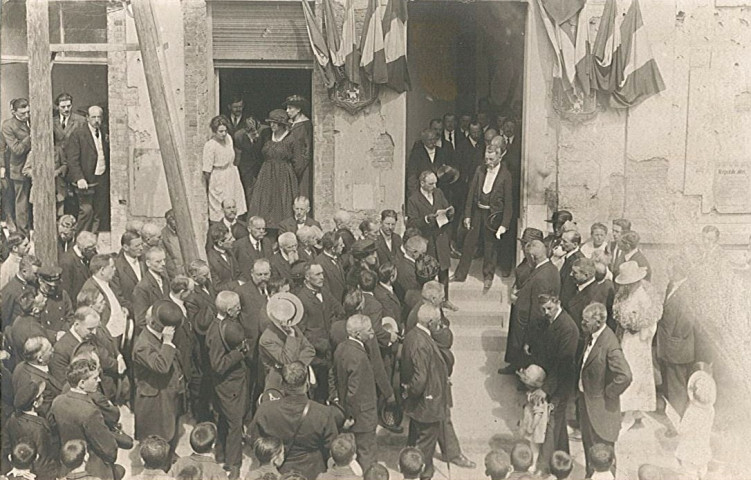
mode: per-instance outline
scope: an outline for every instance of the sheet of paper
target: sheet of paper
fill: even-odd
[[[439,228],[440,228],[450,222],[446,214],[446,210],[440,210],[437,212],[436,221]]]

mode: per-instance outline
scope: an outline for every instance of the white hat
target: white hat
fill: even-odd
[[[635,283],[645,278],[647,274],[647,270],[646,267],[640,267],[636,261],[627,261],[620,265],[618,274],[615,280],[616,283],[622,285],[626,285]]]
[[[296,325],[301,321],[304,311],[302,303],[296,295],[288,292],[280,292],[273,295],[268,301],[266,308],[269,319],[278,326],[287,327]]]

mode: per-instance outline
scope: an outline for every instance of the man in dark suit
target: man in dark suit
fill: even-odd
[[[2,123],[2,143],[7,147],[6,154],[8,159],[6,163],[9,170],[6,174],[11,181],[15,194],[15,220],[16,226],[23,234],[28,234],[30,225],[30,205],[29,201],[30,187],[30,179],[22,174],[31,150],[30,119],[30,107],[27,99],[20,98],[12,100],[11,105],[13,116]]]
[[[235,281],[239,274],[239,270],[237,262],[231,250],[234,239],[228,228],[223,223],[216,223],[209,228],[210,245],[207,249],[207,261],[211,271],[211,276],[215,290],[221,291],[227,288],[231,282]]]
[[[594,471],[589,454],[592,445],[599,443],[608,445],[615,450],[615,444],[621,427],[620,396],[631,384],[632,375],[616,335],[606,326],[607,310],[603,304],[595,303],[584,309],[582,328],[586,338],[584,350],[577,364],[579,368],[578,393],[578,412],[586,463],[586,476],[591,477]],[[616,465],[613,461],[613,472]]]
[[[3,329],[10,327],[15,318],[22,314],[21,306],[19,301],[22,295],[28,291],[36,291],[34,284],[37,279],[37,271],[41,265],[41,261],[32,255],[26,255],[20,259],[18,273],[9,280],[7,284],[0,290],[2,317],[2,325]]]
[[[469,130],[465,139],[458,144],[454,157],[454,164],[460,173],[460,177],[455,188],[455,197],[458,201],[454,208],[463,213],[466,207],[465,203],[469,189],[470,184],[478,167],[483,165],[486,147],[483,137],[483,132],[479,123],[474,122],[469,125]],[[463,227],[460,225],[456,225],[457,233]],[[463,240],[463,236],[457,235],[457,240]]]
[[[617,275],[617,271],[615,268],[615,261],[620,258],[622,253],[623,253],[618,245],[621,235],[627,232],[631,231],[631,221],[624,218],[620,218],[613,220],[611,234],[612,232],[612,240],[608,245],[608,250],[611,254],[610,263],[609,267],[613,275]]]
[[[584,309],[590,304],[596,302],[608,305],[608,289],[606,285],[597,282],[595,278],[596,270],[596,266],[593,260],[585,258],[580,258],[573,262],[571,270],[571,278],[575,281],[576,289],[574,294],[569,301],[566,310],[577,326],[581,333],[582,316]]]
[[[293,208],[293,216],[283,220],[279,224],[279,234],[286,232],[296,233],[298,228],[303,225],[321,227],[320,223],[311,217],[309,216],[310,208],[310,203],[309,199],[303,196],[299,196],[294,199]]]
[[[394,232],[397,221],[397,212],[394,210],[383,210],[381,213],[381,224],[380,229],[376,238],[376,245],[380,265],[388,262],[395,264],[396,258],[400,251],[402,242],[401,237]]]
[[[357,460],[364,472],[377,459],[376,428],[378,423],[376,384],[372,364],[364,346],[374,335],[370,319],[366,315],[358,314],[350,317],[346,322],[348,339],[338,345],[334,354],[334,361],[330,376],[331,398],[335,398],[344,410],[345,425],[355,436],[357,451]]]
[[[697,322],[696,310],[694,304],[694,293],[688,280],[684,263],[686,259],[673,259],[669,265],[669,282],[663,307],[662,319],[657,324],[655,353],[662,375],[662,384],[659,388],[673,408],[683,417],[689,400],[686,389],[692,366],[696,360],[695,353],[695,326]]]
[[[510,225],[508,229],[509,235],[502,236],[499,246],[499,251],[501,258],[499,265],[503,273],[510,273],[516,256],[516,240],[518,233],[517,221],[520,209],[521,160],[521,137],[518,133],[515,121],[508,117],[503,123],[501,133],[506,145],[506,153],[504,161],[511,175],[512,189],[512,217]]]
[[[24,346],[27,340],[34,337],[41,336],[47,338],[51,343],[56,340],[56,332],[48,329],[41,323],[40,314],[44,308],[46,303],[46,298],[35,290],[30,290],[23,293],[19,299],[22,314],[15,318],[10,328],[5,330],[6,336],[6,344],[10,346],[13,353],[13,361],[18,364],[23,358]]]
[[[454,214],[454,207],[449,204],[441,190],[437,188],[437,176],[429,169],[419,174],[420,187],[408,200],[406,209],[407,223],[408,227],[418,228],[423,236],[428,240],[428,246],[427,253],[435,258],[440,263],[439,281],[444,284],[446,300],[446,307],[453,310],[458,309],[448,301],[449,279],[448,271],[450,267],[450,250],[449,231]],[[444,213],[439,216],[439,211]]]
[[[244,100],[242,94],[236,94],[231,97],[226,110],[226,116],[229,121],[228,133],[231,137],[239,130],[245,127],[246,123],[246,119],[244,111]]]
[[[285,395],[279,400],[265,402],[260,405],[251,425],[251,439],[254,440],[262,436],[272,436],[281,440],[285,445],[285,459],[278,471],[285,473],[293,470],[304,472],[304,476],[310,480],[314,479],[325,470],[331,444],[337,435],[337,427],[332,409],[309,399],[307,395],[308,385],[308,376],[307,369],[301,362],[292,362],[282,368],[283,381],[282,386]]]
[[[278,251],[271,256],[270,260],[272,271],[272,278],[277,279],[285,278],[292,284],[293,282],[291,266],[299,260],[297,236],[291,232],[285,232],[280,234],[277,240],[279,247]]]
[[[394,319],[400,327],[401,331],[403,328],[403,307],[401,302],[397,296],[394,288],[394,284],[397,278],[397,266],[391,263],[384,263],[379,266],[378,273],[378,282],[373,293],[376,300],[382,305],[384,317],[389,317]]]
[[[115,258],[115,274],[111,283],[114,290],[122,307],[126,308],[133,316],[133,292],[136,286],[144,276],[148,270],[142,258],[145,244],[141,238],[137,233],[126,231],[121,237],[121,250]]]
[[[136,390],[134,405],[135,425],[135,438],[141,441],[152,435],[157,435],[170,443],[172,455],[178,439],[178,421],[182,408],[182,400],[185,393],[185,378],[178,357],[180,353],[173,341],[176,329],[180,327],[183,318],[179,307],[171,302],[164,300],[156,303],[149,311],[146,325],[135,341],[133,355]]]
[[[232,235],[234,241],[247,235],[247,223],[237,218],[237,206],[234,199],[228,199],[221,202],[224,217],[220,221],[214,222],[210,222],[210,226],[220,223],[224,225]],[[210,246],[211,242],[210,235],[209,233],[208,243]]]
[[[564,309],[568,308],[570,299],[577,293],[577,283],[572,274],[572,269],[575,262],[580,259],[585,257],[580,249],[581,241],[581,236],[576,230],[569,230],[561,234],[561,246],[565,253],[564,262],[560,270],[561,285],[560,294],[560,299]]]
[[[86,118],[87,124],[72,133],[65,147],[65,154],[68,164],[67,180],[75,185],[79,202],[78,229],[98,233],[101,223],[108,214],[109,204],[109,148],[107,136],[102,129],[103,109],[98,106],[90,106]]]
[[[416,142],[410,154],[407,164],[406,182],[407,188],[407,198],[411,197],[415,194],[419,192],[421,182],[420,177],[423,172],[429,171],[435,174],[437,180],[438,168],[449,162],[446,152],[436,146],[438,138],[434,130],[429,128],[421,131],[421,141]]]
[[[64,334],[56,343],[49,365],[49,372],[59,383],[65,383],[68,369],[76,349],[81,343],[88,342],[93,344],[93,338],[100,327],[100,317],[98,313],[90,307],[79,307],[73,315],[73,323],[69,331]]]
[[[60,266],[62,269],[61,286],[67,292],[74,301],[84,284],[91,276],[88,264],[92,257],[97,254],[97,240],[96,235],[88,231],[83,231],[78,234],[75,246],[60,258]]]
[[[248,219],[247,230],[244,235],[237,239],[233,244],[232,251],[237,262],[239,271],[239,278],[248,281],[250,272],[255,262],[258,258],[263,258],[270,259],[273,254],[273,240],[266,236],[266,221],[261,217],[255,216]]]
[[[503,158],[505,154],[505,145],[502,140],[495,150],[487,150],[485,157],[485,166],[478,167],[471,181],[463,215],[464,225],[469,231],[465,241],[461,259],[454,274],[454,281],[465,281],[479,240],[483,242],[483,264],[484,292],[488,291],[492,285],[496,269],[497,240],[503,236],[509,228],[512,216],[512,181],[510,173]],[[492,215],[500,215],[501,219],[491,224],[489,222]]]
[[[73,132],[82,126],[86,124],[86,118],[79,114],[73,111],[72,103],[73,97],[68,93],[60,93],[55,100],[55,105],[59,113],[53,116],[53,137],[55,147],[63,148]]]
[[[442,354],[431,335],[429,324],[440,321],[440,311],[432,305],[422,305],[418,312],[417,326],[408,332],[404,340],[401,367],[401,380],[403,388],[404,413],[410,419],[408,439],[408,445],[417,447],[423,454],[425,467],[420,476],[423,479],[431,479],[434,473],[433,460],[435,449],[442,423],[446,420],[448,414],[449,400],[448,370]]]
[[[236,130],[233,136],[233,142],[238,162],[238,169],[245,194],[246,202],[249,206],[252,189],[264,159],[262,152],[262,148],[271,135],[271,130],[266,126],[261,124],[251,116],[246,117],[242,128]]]
[[[398,258],[396,263],[397,273],[396,282],[394,285],[394,292],[403,304],[407,313],[420,298],[421,283],[418,281],[416,273],[416,260],[427,252],[428,241],[423,236],[417,235],[406,240],[402,247],[402,251]]]
[[[321,265],[323,269],[325,281],[325,285],[331,292],[336,300],[340,302],[343,301],[346,288],[344,271],[341,258],[341,255],[344,248],[344,242],[340,233],[336,231],[324,233],[321,242],[324,251],[315,258],[315,262]]]
[[[344,316],[342,305],[324,285],[325,281],[323,269],[318,263],[306,264],[304,285],[300,288],[297,294],[304,307],[304,314],[300,323],[299,327],[305,336],[314,347],[316,351],[316,356],[311,365],[315,374],[317,382],[315,389],[312,393],[315,400],[324,401],[328,398],[327,380],[333,354],[329,338],[330,326],[338,319]]]
[[[133,313],[135,321],[135,335],[137,336],[146,325],[146,312],[156,301],[168,297],[170,290],[170,284],[166,274],[165,259],[166,257],[164,251],[158,247],[153,247],[145,253],[145,261],[146,271],[142,278],[133,290]]]
[[[42,382],[46,383],[46,387],[43,393],[43,400],[36,410],[41,416],[46,416],[54,399],[62,392],[65,382],[53,377],[48,369],[53,353],[53,348],[49,340],[44,337],[37,337],[28,340],[24,345],[23,355],[24,361],[15,366],[12,377],[13,392],[17,392],[22,390],[24,384],[32,382],[38,384]]]
[[[250,274],[251,280],[247,282],[240,280],[231,284],[230,290],[235,292],[239,295],[242,309],[240,319],[245,335],[251,345],[257,345],[260,335],[268,324],[268,320],[266,316],[266,304],[268,300],[268,283],[271,277],[271,269],[269,261],[264,258],[258,258],[251,269]]]
[[[537,299],[546,319],[549,323],[543,331],[539,350],[531,352],[535,363],[545,369],[546,377],[541,388],[532,393],[535,397],[547,400],[553,410],[548,422],[547,428],[537,465],[537,470],[548,472],[551,459],[554,451],[562,450],[568,453],[569,445],[567,430],[566,408],[573,391],[576,375],[575,363],[579,339],[579,331],[571,318],[561,307],[560,300],[554,295],[541,294]]]
[[[614,278],[617,277],[621,265],[628,261],[635,261],[641,268],[646,268],[647,274],[644,280],[651,281],[651,267],[649,262],[645,255],[639,250],[640,237],[638,233],[634,231],[629,231],[622,234],[618,242],[618,248],[620,252],[614,262],[612,271]]]

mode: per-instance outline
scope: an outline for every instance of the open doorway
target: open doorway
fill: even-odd
[[[502,274],[511,271],[516,258],[516,224],[521,212],[520,185],[522,176],[521,139],[525,31],[528,6],[523,2],[483,1],[466,3],[437,1],[409,2],[408,59],[413,88],[407,95],[407,153],[420,138],[420,132],[431,126],[431,119],[440,119],[447,113],[454,113],[457,122],[462,114],[476,117],[483,112],[481,123],[486,128],[493,128],[500,132],[506,119],[514,119],[516,126],[512,145],[505,158],[513,177],[514,188],[512,228],[501,242],[502,255],[498,259]],[[463,168],[460,164],[465,160],[457,147],[452,153],[454,166],[460,171],[471,172],[474,168]],[[456,232],[456,241],[462,237],[461,232]],[[455,203],[465,203],[459,199]]]

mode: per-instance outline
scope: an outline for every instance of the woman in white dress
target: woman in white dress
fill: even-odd
[[[622,264],[615,280],[620,286],[613,304],[613,313],[617,326],[617,335],[621,340],[621,344],[624,355],[632,371],[633,381],[620,398],[621,412],[633,412],[629,419],[633,419],[633,428],[640,428],[644,412],[656,410],[656,397],[652,353],[652,339],[656,331],[657,323],[662,314],[662,303],[653,290],[650,283],[644,280],[647,274],[646,268],[640,266],[634,261],[629,261]]]
[[[243,215],[247,210],[245,197],[238,169],[235,165],[235,153],[232,137],[228,134],[229,122],[227,118],[221,115],[213,118],[210,123],[210,127],[213,133],[212,137],[205,143],[203,153],[203,164],[202,168],[204,181],[207,191],[209,210],[209,221],[218,222],[223,219],[222,203],[226,200],[235,200],[237,207],[237,215]]]

